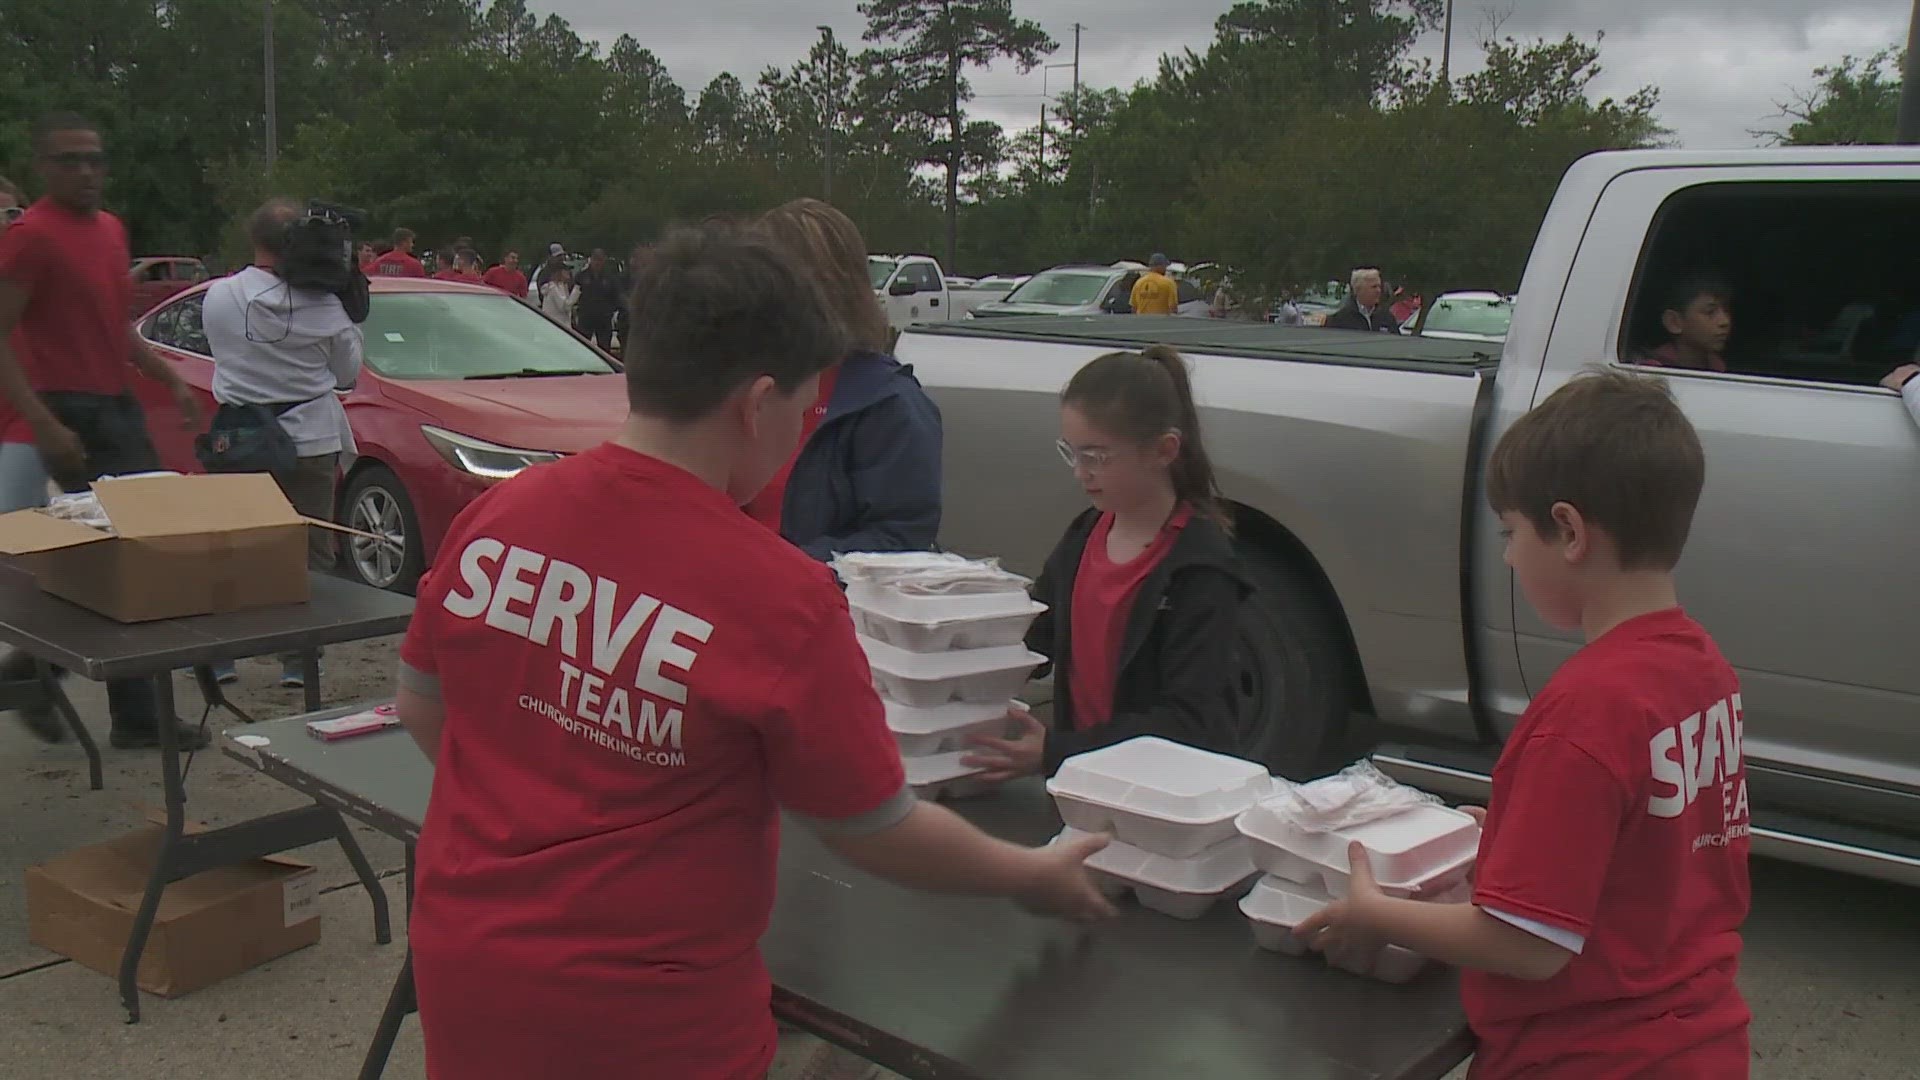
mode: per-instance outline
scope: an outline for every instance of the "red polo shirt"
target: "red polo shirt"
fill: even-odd
[[[1114,515],[1103,513],[1088,539],[1074,582],[1071,617],[1071,657],[1068,669],[1073,728],[1079,732],[1106,725],[1112,718],[1114,696],[1129,619],[1142,584],[1171,550],[1179,534],[1192,517],[1192,507],[1181,504],[1144,551],[1124,563],[1114,563],[1106,552]]]
[[[815,405],[808,411],[795,453],[760,494],[746,504],[744,508],[749,515],[777,533],[781,531],[785,490],[800,453],[804,450],[808,441],[823,421],[829,409],[840,368],[836,365],[823,372],[819,381],[819,392]]]
[[[27,292],[27,303],[9,340],[31,387],[38,392],[74,392],[117,396],[130,390],[132,373],[128,311],[131,301],[130,255],[125,230],[118,218],[104,210],[79,213],[42,198],[0,233],[0,276]],[[29,442],[32,436],[10,405],[0,399],[0,441]]]
[[[457,518],[420,593],[401,657],[410,669],[439,679],[446,719],[421,843],[411,937],[430,1075],[468,1080],[643,1076],[691,1080],[762,1078],[775,1051],[769,980],[756,948],[772,910],[780,809],[835,821],[910,804],[901,765],[841,594],[829,571],[743,515],[726,495],[674,466],[611,444],[527,472],[487,492]]]

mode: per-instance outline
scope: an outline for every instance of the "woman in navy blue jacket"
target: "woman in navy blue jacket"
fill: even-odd
[[[846,331],[852,349],[842,364],[822,375],[822,388],[794,461],[746,509],[814,558],[825,561],[840,552],[933,549],[941,518],[942,416],[909,369],[889,354],[892,334],[867,272],[867,246],[852,220],[821,200],[800,199],[777,208],[762,217],[758,229],[808,268]]]

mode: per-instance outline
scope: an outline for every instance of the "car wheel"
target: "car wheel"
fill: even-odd
[[[1234,681],[1232,687],[1232,753],[1266,764],[1272,772],[1296,781],[1312,779],[1337,770],[1359,751],[1350,738],[1353,701],[1349,654],[1344,632],[1313,577],[1296,567],[1258,551],[1243,551],[1242,569],[1256,587],[1239,614]]]
[[[341,509],[345,525],[356,531],[382,537],[378,541],[365,536],[345,535],[346,563],[353,576],[368,586],[411,594],[424,570],[420,529],[411,500],[396,476],[384,467],[372,466],[358,473],[348,486]]]

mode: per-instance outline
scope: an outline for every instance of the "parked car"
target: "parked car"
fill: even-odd
[[[981,304],[1002,299],[1013,289],[1027,280],[1027,276],[994,275],[976,280],[972,285],[966,288],[949,288],[949,301],[951,308],[950,318],[965,318]]]
[[[938,322],[956,318],[943,271],[935,259],[922,255],[903,255],[891,256],[869,255],[870,280],[892,327],[901,328],[916,322]]]
[[[377,587],[409,592],[432,559],[453,517],[487,487],[538,463],[590,448],[614,434],[628,412],[624,380],[614,363],[578,336],[513,298],[488,287],[427,279],[374,278],[370,316],[364,325],[366,364],[358,384],[342,396],[360,453],[345,469],[335,520],[383,540],[350,537],[343,543],[344,567],[354,578]],[[205,416],[211,417],[213,366],[201,320],[205,285],[166,301],[138,322],[138,331],[202,396]],[[193,431],[185,430],[168,395],[149,379],[138,382],[163,465],[182,472],[200,471],[192,450]]]
[[[1492,291],[1458,291],[1443,293],[1420,307],[1403,327],[1405,333],[1418,336],[1497,343],[1504,342],[1513,317],[1513,297]]]
[[[1734,283],[1730,371],[1662,370],[1705,445],[1708,477],[1677,584],[1689,611],[1714,633],[1742,681],[1745,719],[1735,721],[1751,798],[1753,851],[1920,885],[1920,565],[1911,548],[1920,527],[1920,435],[1898,397],[1876,382],[1912,354],[1888,330],[1920,306],[1920,286],[1907,271],[1920,236],[1920,147],[1611,152],[1583,158],[1566,173],[1533,248],[1505,343],[1202,321],[1141,325],[1129,319],[979,321],[907,332],[898,349],[944,412],[947,449],[942,544],[961,553],[999,555],[1015,570],[1036,571],[1080,497],[1069,471],[1048,465],[1061,387],[1083,363],[1123,342],[1168,341],[1189,354],[1211,455],[1237,519],[1237,541],[1258,591],[1242,613],[1235,748],[1297,778],[1322,773],[1372,746],[1378,763],[1402,778],[1464,798],[1484,798],[1500,747],[1530,698],[1582,641],[1541,621],[1518,595],[1483,494],[1484,468],[1499,434],[1539,400],[1596,363],[1627,368],[1660,330],[1663,285],[1708,261]],[[1804,341],[1846,343],[1810,351]]]
[[[1040,272],[1009,292],[1004,299],[975,305],[970,315],[975,318],[990,318],[1014,315],[1086,315],[1131,313],[1131,293],[1144,269],[1082,265],[1066,265]],[[1206,317],[1209,301],[1196,283],[1181,278],[1178,283],[1180,303],[1178,315]]]
[[[136,318],[163,300],[208,279],[208,270],[200,259],[181,256],[152,256],[133,260],[131,265],[132,293],[129,316]]]

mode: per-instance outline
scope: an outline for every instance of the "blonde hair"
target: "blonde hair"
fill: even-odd
[[[869,273],[867,246],[857,226],[846,215],[829,204],[816,199],[802,197],[767,212],[757,223],[757,230],[795,261],[810,277],[853,348],[875,352],[889,352],[892,337],[886,315],[875,297]]]

